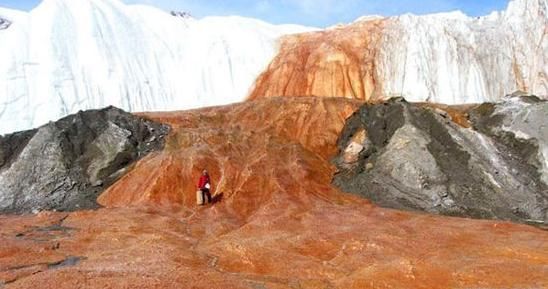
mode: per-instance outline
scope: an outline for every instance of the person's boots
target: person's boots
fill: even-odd
[[[204,195],[202,191],[200,190],[199,189],[196,193],[197,205],[201,205],[200,206],[204,205]]]

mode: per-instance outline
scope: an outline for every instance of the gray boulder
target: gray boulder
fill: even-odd
[[[498,104],[485,104],[473,107],[468,112],[473,128],[465,128],[453,122],[449,115],[440,110],[417,104],[410,104],[401,99],[395,99],[383,104],[365,105],[348,120],[338,143],[340,153],[334,161],[339,170],[332,182],[342,190],[365,197],[382,206],[399,209],[416,210],[439,214],[477,218],[511,220],[521,222],[544,223],[548,221],[548,172],[547,168],[548,152],[548,102],[532,97],[518,96]]]
[[[27,213],[48,210],[70,211],[97,208],[96,197],[123,174],[130,165],[150,152],[163,148],[165,135],[170,131],[168,127],[133,115],[113,107],[103,109],[80,112],[34,130],[16,133],[0,137],[0,213]]]

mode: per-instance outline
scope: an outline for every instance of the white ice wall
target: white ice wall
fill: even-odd
[[[80,110],[114,105],[130,111],[172,110],[230,103],[243,100],[256,77],[268,64],[276,52],[278,39],[281,35],[310,30],[296,25],[275,26],[256,20],[237,17],[209,17],[199,20],[177,17],[155,8],[141,5],[126,5],[117,0],[45,0],[29,14],[0,8],[0,18],[8,19],[12,24],[6,29],[0,30],[0,133],[31,128]]]
[[[547,0],[513,0],[505,12],[496,12],[488,16],[476,18],[470,18],[459,12],[423,16],[405,15],[391,19],[385,33],[377,65],[379,77],[382,81],[383,92],[388,95],[400,95],[411,101],[428,101],[452,104],[493,101],[513,92],[520,90],[546,97],[548,93],[548,15]]]

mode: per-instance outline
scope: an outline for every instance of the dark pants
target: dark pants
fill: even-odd
[[[200,190],[202,194],[202,197],[204,201],[204,203],[211,203],[212,201],[212,197],[209,189],[205,188],[201,188]]]

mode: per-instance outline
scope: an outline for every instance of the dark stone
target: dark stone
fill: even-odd
[[[11,23],[12,25],[11,21],[10,21],[6,19],[0,18],[0,30],[4,30],[10,27]]]
[[[548,102],[530,96],[512,100],[505,104],[483,104],[472,109],[469,113],[473,128],[469,129],[461,127],[440,114],[433,109],[403,101],[390,101],[383,104],[365,104],[348,120],[338,142],[339,154],[334,160],[339,170],[332,182],[344,191],[365,197],[382,206],[399,209],[424,211],[432,213],[465,217],[510,220],[527,223],[546,223],[548,219],[548,186],[543,180],[546,176],[541,147],[545,148],[547,136],[543,128],[548,121]],[[353,136],[360,130],[366,130],[367,139],[360,145],[364,147],[357,158],[344,158]],[[512,131],[514,127],[520,131],[526,131],[532,136],[526,139],[518,137]],[[519,121],[522,113],[528,117],[535,116],[532,120]],[[344,159],[358,159],[355,163],[349,165]],[[522,110],[531,110],[524,114]]]
[[[0,213],[29,213],[44,210],[70,211],[97,208],[96,197],[124,174],[129,166],[150,152],[164,148],[164,136],[170,131],[167,126],[138,117],[113,107],[103,109],[80,112],[34,130],[16,133],[0,137]]]
[[[65,267],[69,267],[77,265],[83,260],[84,260],[88,259],[86,257],[74,256],[68,256],[63,260],[58,262],[50,263],[47,264],[48,269],[59,269]]]
[[[170,14],[175,17],[185,18],[184,19],[192,18],[192,16],[189,12],[183,11],[171,11]]]

